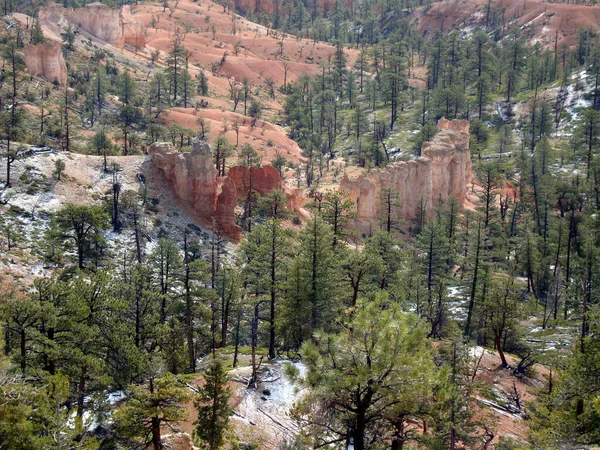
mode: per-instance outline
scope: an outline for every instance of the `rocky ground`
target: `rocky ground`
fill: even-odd
[[[113,173],[103,171],[103,157],[54,151],[24,153],[12,165],[11,188],[0,190],[0,213],[17,237],[16,246],[9,254],[5,253],[7,236],[4,226],[0,238],[0,273],[27,283],[36,276],[47,274],[54,268],[40,259],[40,247],[43,243],[43,235],[49,224],[51,215],[69,203],[92,204],[104,201],[111,196]],[[146,196],[145,223],[147,232],[146,252],[150,251],[156,238],[167,231],[176,239],[182,235],[184,229],[208,241],[208,233],[201,228],[192,212],[188,213],[178,201],[169,182],[164,178],[164,174],[151,163],[148,156],[109,157],[109,165],[118,164],[119,170],[117,177],[122,186],[122,192],[129,190],[142,193]],[[121,233],[109,233],[107,237],[109,245],[116,248],[128,243],[133,244],[132,237],[126,230]],[[59,181],[54,173],[56,159],[62,159],[65,163],[65,169]],[[0,179],[5,180],[6,168],[3,163],[0,167]]]

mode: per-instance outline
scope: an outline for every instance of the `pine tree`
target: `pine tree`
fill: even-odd
[[[11,184],[11,171],[12,165],[16,159],[17,155],[17,149],[14,145],[14,142],[17,141],[23,137],[25,133],[24,110],[17,108],[15,103],[10,111],[5,110],[0,112],[0,140],[6,144],[6,148],[3,155],[6,160],[6,182],[5,186],[9,187]]]
[[[77,259],[79,268],[83,270],[86,257],[91,256],[95,246],[103,244],[104,240],[101,232],[109,227],[109,218],[102,206],[88,206],[82,205],[68,204],[55,214],[53,221],[55,226],[61,233],[61,240],[74,243],[77,251]]]
[[[280,310],[279,299],[282,291],[281,287],[286,275],[291,250],[290,245],[291,233],[284,228],[280,219],[273,217],[266,222],[256,226],[248,234],[240,249],[240,257],[243,263],[243,272],[247,292],[259,301],[265,296],[268,304],[269,340],[269,357],[274,359],[277,341],[276,330],[278,320],[276,314]]]
[[[149,257],[149,262],[153,270],[153,276],[154,282],[160,293],[160,303],[159,307],[161,324],[165,324],[169,315],[173,299],[176,296],[180,286],[179,284],[182,267],[182,260],[179,249],[174,241],[170,238],[160,238],[156,246],[153,250]]]
[[[31,44],[36,45],[45,42],[45,38],[41,26],[39,19],[35,19],[34,24],[32,28],[31,35]]]
[[[130,394],[126,404],[115,413],[115,419],[120,434],[130,439],[128,447],[132,448],[141,444],[147,448],[151,446],[155,450],[162,450],[164,446],[161,428],[167,427],[171,428],[186,418],[186,410],[179,405],[189,399],[189,395],[184,387],[180,386],[174,375],[166,374],[159,378],[151,378],[146,386],[133,386],[129,388]]]
[[[204,71],[202,70],[198,76],[197,93],[204,96],[210,95],[209,94],[208,80]]]
[[[317,333],[315,340],[305,342],[301,351],[308,372],[302,381],[312,389],[299,405],[298,418],[306,421],[305,432],[311,439],[311,446],[320,447],[333,443],[352,444],[356,450],[364,450],[379,442],[383,445],[393,435],[385,433],[391,428],[382,425],[386,420],[405,422],[418,413],[419,400],[431,395],[435,370],[425,329],[415,317],[403,314],[397,305],[389,304],[386,294],[377,294],[374,301],[359,302],[357,309],[338,334]],[[407,408],[401,416],[400,404]]]
[[[323,196],[322,202],[320,204],[322,219],[331,226],[333,233],[333,241],[332,245],[335,249],[339,240],[344,238],[350,234],[348,230],[349,221],[356,216],[354,203],[349,197],[349,193],[339,190],[327,190]]]
[[[299,247],[296,259],[300,273],[300,305],[294,306],[292,310],[288,312],[294,320],[306,320],[302,315],[303,310],[310,310],[308,322],[311,332],[321,328],[328,329],[332,324],[332,320],[339,310],[337,294],[337,261],[332,247],[333,235],[330,226],[316,215],[299,234]],[[291,291],[294,292],[295,288],[290,285]]]
[[[181,87],[180,88],[181,75],[185,68],[185,57],[186,51],[177,37],[175,38],[172,45],[166,61],[168,66],[167,69],[167,77],[169,82],[170,94],[171,99],[175,104],[179,96]]]
[[[195,405],[198,411],[198,418],[194,423],[195,427],[194,434],[195,438],[201,443],[207,443],[210,450],[217,450],[223,447],[225,440],[225,432],[227,431],[229,419],[232,411],[228,404],[231,392],[227,385],[228,380],[227,373],[221,361],[214,358],[204,376],[205,380],[205,385],[200,389],[198,398],[195,401]]]
[[[135,100],[136,92],[137,88],[137,84],[127,69],[117,76],[117,85],[119,98],[123,106],[132,104]]]
[[[156,119],[167,109],[170,104],[169,91],[169,77],[164,75],[160,72],[156,72],[150,84],[150,87],[147,99],[147,114],[153,114],[155,119]]]

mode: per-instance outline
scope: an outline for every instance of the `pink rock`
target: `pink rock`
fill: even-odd
[[[76,28],[96,38],[122,49],[127,44],[139,49],[145,47],[145,27],[141,21],[132,16],[129,5],[124,6],[120,9],[113,9],[106,5],[99,3],[91,3],[82,8],[75,9],[65,8],[52,2],[39,10],[38,17],[41,24],[59,37],[65,26],[69,23]]]
[[[149,147],[148,152],[155,166],[164,171],[166,177],[172,184],[177,196],[198,215],[205,225],[216,228],[232,240],[237,241],[241,238],[241,230],[236,224],[235,210],[239,199],[246,196],[250,187],[250,175],[252,175],[253,190],[263,195],[275,189],[283,189],[288,199],[288,208],[298,211],[302,204],[302,194],[300,190],[293,190],[284,186],[276,169],[271,166],[252,168],[238,166],[230,167],[228,177],[218,177],[209,145],[203,141],[194,141],[192,153],[181,153],[169,143],[155,143]]]
[[[67,77],[67,69],[63,55],[60,42],[52,40],[46,40],[45,42],[35,45],[29,43],[25,43],[24,50],[25,64],[27,69],[30,74],[43,77],[52,82],[56,81],[61,85],[65,85]]]
[[[245,166],[235,166],[230,168],[227,176],[233,180],[237,189],[237,196],[241,197],[246,195],[252,183],[252,189],[262,195],[276,189],[283,189],[283,185],[278,172],[274,167],[268,165],[261,167],[255,167],[249,168]]]
[[[423,144],[420,157],[412,161],[390,163],[387,167],[372,172],[365,177],[350,178],[346,176],[341,180],[340,189],[348,192],[350,197],[356,204],[357,217],[353,226],[362,232],[377,229],[381,211],[381,191],[385,188],[392,188],[401,204],[400,219],[407,221],[415,220],[422,205],[427,215],[431,216],[440,201],[444,202],[453,196],[462,206],[466,199],[468,187],[471,183],[471,158],[469,148],[469,122],[464,120],[449,120],[442,118],[438,123],[438,132],[432,140]]]

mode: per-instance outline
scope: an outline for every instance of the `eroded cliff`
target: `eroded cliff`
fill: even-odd
[[[39,9],[38,16],[41,25],[53,35],[60,36],[65,26],[69,24],[93,37],[122,49],[127,44],[139,49],[145,47],[145,29],[143,23],[131,15],[130,7],[126,5],[119,9],[113,9],[106,5],[98,3],[91,3],[82,8],[70,9],[54,3],[50,3],[45,7]]]
[[[148,152],[152,159],[153,164],[164,172],[167,180],[171,182],[177,196],[198,218],[206,226],[215,228],[234,241],[240,240],[241,230],[236,223],[236,208],[239,198],[244,198],[250,188],[259,194],[263,195],[276,189],[282,189],[287,196],[289,209],[297,211],[301,205],[301,193],[284,186],[277,170],[271,166],[252,168],[241,166],[230,167],[228,176],[219,177],[214,165],[210,148],[207,142],[196,140],[191,153],[181,153],[168,143],[155,143],[149,147]]]
[[[400,219],[410,221],[417,217],[422,207],[427,215],[433,214],[435,206],[453,196],[460,205],[465,203],[468,187],[471,183],[471,160],[469,148],[469,122],[465,120],[449,120],[442,118],[438,123],[438,132],[432,140],[423,144],[420,157],[410,161],[394,162],[382,169],[373,171],[369,175],[352,178],[346,176],[341,180],[340,189],[347,192],[356,205],[357,216],[352,226],[364,233],[378,228],[383,203],[382,198],[382,191],[390,190],[401,206],[399,211]]]
[[[61,85],[65,85],[67,77],[67,67],[63,55],[60,42],[53,40],[46,40],[45,42],[35,45],[28,43],[24,43],[24,56],[26,68],[31,75],[44,77],[51,82],[57,82]]]

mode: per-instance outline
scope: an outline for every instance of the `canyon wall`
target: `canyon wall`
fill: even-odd
[[[50,34],[60,37],[63,30],[69,23],[76,28],[96,38],[122,49],[127,44],[137,48],[145,47],[145,29],[143,23],[131,15],[130,7],[126,5],[119,9],[113,9],[104,4],[96,3],[89,4],[82,8],[70,9],[54,3],[50,3],[46,7],[39,9],[38,16],[40,23],[45,30],[49,30]]]
[[[124,44],[130,45],[136,49],[142,48],[146,46],[145,33],[146,28],[142,22],[131,14],[130,5],[124,5],[121,10],[121,21]]]
[[[64,86],[67,78],[67,67],[62,53],[61,42],[53,40],[46,40],[45,42],[35,45],[29,43],[25,43],[24,48],[24,56],[26,68],[31,75],[44,77],[51,82],[55,81]]]
[[[356,205],[357,216],[353,224],[355,228],[365,233],[378,228],[382,204],[381,192],[390,188],[401,204],[400,219],[410,221],[416,218],[422,205],[427,215],[431,216],[440,200],[444,202],[453,196],[461,206],[466,199],[468,187],[471,183],[471,159],[469,147],[469,122],[465,120],[449,120],[442,118],[438,123],[438,132],[432,140],[423,144],[420,157],[410,161],[393,162],[383,169],[375,170],[365,177],[361,176],[354,178],[344,177],[341,182],[340,189],[347,192]]]
[[[205,141],[194,140],[192,153],[181,153],[168,143],[155,143],[149,147],[148,152],[152,159],[153,164],[164,172],[167,179],[173,186],[175,193],[184,204],[192,210],[204,225],[210,227],[214,226],[235,242],[241,238],[241,230],[236,223],[236,208],[239,198],[243,198],[252,184],[253,190],[262,195],[276,189],[282,189],[287,196],[289,209],[298,210],[301,205],[301,192],[284,186],[277,170],[271,166],[252,168],[237,166],[229,168],[228,176],[219,177],[213,162],[213,157],[209,146]]]

